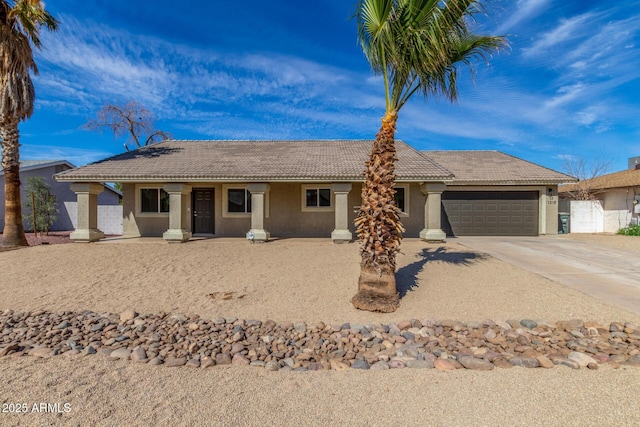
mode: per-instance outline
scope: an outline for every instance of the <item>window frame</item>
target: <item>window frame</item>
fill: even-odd
[[[335,198],[334,193],[330,185],[316,184],[305,184],[301,186],[301,212],[333,212],[335,209]],[[319,190],[329,190],[330,194],[330,199],[329,197],[330,205],[328,206],[307,206],[306,201],[306,194],[307,190],[314,190],[314,189],[318,191],[318,198],[319,196]]]
[[[135,193],[136,215],[140,217],[168,217],[170,213],[170,204],[169,209],[167,212],[161,212],[160,209],[161,208],[160,193],[161,190],[166,192],[163,187],[163,185],[158,185],[138,184],[135,189]],[[146,212],[142,211],[142,190],[158,190],[158,212]]]
[[[228,190],[245,190],[245,198],[248,192],[250,198],[250,193],[247,188],[247,185],[237,184],[224,184],[222,187],[222,214],[223,218],[251,218],[251,212],[228,212],[228,204],[229,200],[228,195]],[[265,197],[264,205],[265,218],[269,218],[269,192],[266,192],[264,197]]]
[[[397,193],[398,188],[399,189],[403,189],[404,195],[404,210],[400,210],[404,217],[405,216],[409,216],[410,212],[410,185],[408,184],[396,184],[394,187]]]

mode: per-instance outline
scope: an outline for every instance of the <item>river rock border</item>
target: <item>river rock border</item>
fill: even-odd
[[[607,326],[594,322],[575,319],[553,323],[528,319],[503,321],[491,320],[464,323],[451,320],[415,319],[381,325],[348,323],[332,325],[249,320],[221,317],[209,319],[181,314],[139,314],[131,309],[119,314],[86,311],[54,313],[45,311],[25,312],[6,310],[0,316],[0,356],[15,357],[30,355],[35,357],[104,355],[114,360],[120,359],[169,367],[183,366],[204,368],[216,365],[247,365],[264,368],[271,371],[282,370],[300,371],[361,369],[381,370],[403,368],[450,370],[460,369],[485,370],[518,366],[528,368],[552,368],[556,366],[597,369],[600,364],[607,363],[615,366],[640,366],[640,330],[632,323],[613,322]]]

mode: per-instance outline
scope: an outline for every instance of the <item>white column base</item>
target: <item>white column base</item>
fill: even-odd
[[[442,241],[442,242],[446,240],[446,234],[440,229],[424,229],[420,232],[419,236],[422,240],[429,241]]]
[[[77,229],[70,234],[70,239],[76,242],[85,242],[87,243],[97,241],[104,238],[104,233],[98,229]]]
[[[187,241],[192,237],[192,233],[186,230],[178,229],[169,229],[163,233],[163,239],[168,241],[170,243],[182,243]]]
[[[270,237],[270,233],[267,231],[263,229],[251,229],[246,235],[247,240],[248,240],[252,242],[264,242],[268,241]]]
[[[353,236],[352,233],[348,230],[341,230],[335,229],[331,234],[331,238],[333,241],[333,243],[344,243],[349,242],[353,240]]]

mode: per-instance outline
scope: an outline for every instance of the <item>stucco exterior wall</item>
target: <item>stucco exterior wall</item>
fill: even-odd
[[[70,184],[66,182],[59,182],[53,179],[53,175],[64,170],[71,169],[66,165],[52,165],[52,166],[35,169],[20,171],[21,187],[21,199],[23,215],[30,213],[30,210],[26,208],[26,201],[28,196],[26,192],[27,183],[29,177],[41,177],[44,181],[51,189],[51,194],[55,195],[58,209],[59,211],[58,218],[52,225],[51,230],[55,231],[74,230],[72,218],[75,218],[75,213],[68,212],[65,202],[76,202],[76,195],[70,188]],[[98,197],[98,205],[119,205],[119,196],[115,193],[105,189]],[[4,229],[4,175],[0,175],[0,230]],[[25,229],[30,230],[33,226],[25,222]]]
[[[632,220],[634,207],[633,202],[635,196],[633,189],[617,189],[615,190],[610,190],[599,195],[604,209],[604,232],[616,233],[621,228],[628,226]]]
[[[266,204],[264,225],[273,237],[329,237],[335,226],[335,212],[333,207],[323,210],[309,210],[303,208],[303,187],[308,186],[326,188],[331,188],[331,183],[270,183],[270,189],[266,198]],[[123,232],[126,237],[151,236],[160,237],[168,229],[169,221],[168,213],[158,214],[141,214],[137,199],[140,188],[162,187],[165,183],[153,184],[125,184],[123,190]],[[539,234],[558,234],[558,207],[557,186],[449,186],[446,191],[539,191]],[[251,227],[250,214],[237,214],[229,215],[226,211],[226,200],[225,193],[229,187],[236,188],[246,187],[246,183],[186,183],[195,188],[210,188],[214,190],[215,235],[223,237],[243,237]],[[420,231],[424,229],[424,212],[426,196],[422,193],[418,183],[404,183],[400,182],[396,185],[404,187],[408,197],[406,214],[400,218],[406,230],[404,237],[419,237]],[[349,211],[349,229],[356,238],[353,222],[361,202],[362,183],[353,183],[348,197]],[[187,198],[189,220],[188,230],[193,232],[191,219],[192,211],[190,194]]]
[[[151,214],[140,214],[139,209],[136,205],[136,192],[140,191],[138,190],[136,184],[123,184],[123,236],[128,237],[161,237],[164,232],[169,228],[169,213],[149,215]],[[161,185],[154,184],[156,187]]]
[[[332,183],[270,183],[270,189],[266,198],[266,204],[264,225],[273,237],[330,237],[335,227],[334,195],[332,193],[332,208],[314,210],[303,208],[303,187],[308,186],[322,188],[330,188]],[[145,185],[129,183],[123,185],[123,234],[128,237],[147,236],[159,237],[167,230],[169,222],[168,214],[141,214],[138,201],[140,188],[162,187],[163,183]],[[251,227],[250,214],[227,214],[225,203],[225,192],[229,187],[236,188],[246,187],[245,183],[229,184],[211,183],[188,183],[193,189],[202,188],[210,188],[214,190],[214,203],[215,235],[223,237],[244,236]],[[398,183],[408,188],[409,215],[401,218],[406,230],[405,237],[418,237],[420,232],[424,227],[424,209],[425,197],[421,192],[418,183]],[[362,183],[353,183],[348,198],[349,231],[355,233],[354,221],[361,202]],[[188,196],[188,216],[192,215],[191,197]],[[189,231],[193,231],[191,218],[189,224]]]

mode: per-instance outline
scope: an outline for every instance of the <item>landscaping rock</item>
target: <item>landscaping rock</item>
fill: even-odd
[[[596,363],[598,362],[591,357],[583,353],[582,353],[574,351],[567,355],[567,358],[576,362],[581,366],[579,367],[586,367],[590,363]]]
[[[180,357],[178,358],[167,358],[164,362],[164,366],[169,367],[175,367],[184,366],[188,360],[184,357]]]
[[[86,311],[57,313],[42,311],[35,313],[17,313],[7,310],[0,314],[0,357],[10,355],[17,357],[29,354],[40,357],[101,354],[111,358],[177,366],[207,367],[226,364],[249,365],[266,369],[287,371],[366,369],[379,370],[409,368],[417,369],[434,368],[440,370],[509,368],[514,366],[551,368],[556,365],[596,369],[599,363],[609,363],[615,366],[640,366],[640,332],[634,324],[617,322],[606,325],[574,319],[555,323],[526,319],[505,321],[486,319],[481,322],[425,319],[404,320],[396,324],[368,324],[348,323],[329,325],[319,322],[314,324],[236,319],[231,317],[208,319],[182,314],[139,314],[130,309],[118,314]]]
[[[476,370],[491,370],[496,367],[490,362],[486,360],[473,357],[474,356],[461,356],[457,358],[459,363],[467,369]]]

